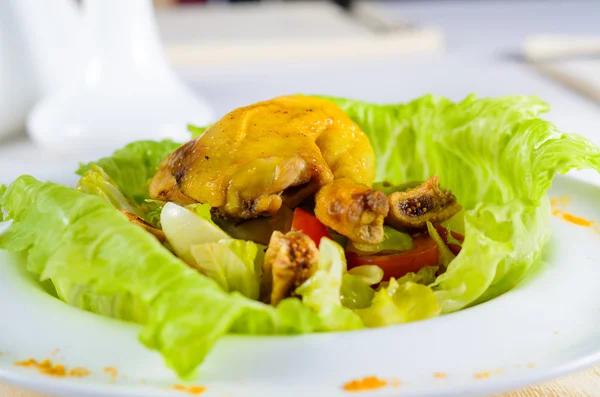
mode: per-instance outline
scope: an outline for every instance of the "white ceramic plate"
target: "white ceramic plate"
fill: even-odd
[[[434,319],[406,325],[357,332],[281,337],[227,337],[220,341],[199,372],[200,376],[189,383],[207,387],[203,396],[348,396],[341,386],[353,379],[373,375],[386,380],[398,379],[401,383],[363,394],[415,396],[483,395],[518,388],[588,367],[600,361],[600,295],[599,232],[554,218],[553,223],[554,233],[545,256],[547,264],[532,275],[517,288],[494,300],[460,312]],[[68,396],[186,396],[172,387],[181,382],[163,364],[160,355],[144,348],[137,340],[138,326],[102,317],[73,308],[51,297],[4,253],[0,253],[0,353],[0,381],[47,393]],[[600,222],[600,187],[566,177],[556,178],[550,196],[572,196],[571,213]],[[90,376],[80,378],[54,378],[40,374],[34,369],[15,366],[13,362],[32,357],[39,360],[46,357],[70,367],[80,366],[91,370]],[[119,375],[114,378],[104,371],[103,367],[116,367]],[[444,373],[445,377],[435,377],[434,373]]]

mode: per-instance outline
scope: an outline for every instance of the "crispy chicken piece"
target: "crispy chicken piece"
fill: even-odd
[[[154,236],[162,243],[166,241],[166,237],[163,231],[144,220],[140,217],[136,215],[131,212],[124,209],[118,210],[125,215],[131,223],[139,226]]]
[[[433,223],[442,222],[450,218],[460,211],[461,207],[453,193],[447,189],[440,188],[439,183],[439,177],[433,176],[424,183],[416,187],[400,192],[395,192],[389,195],[389,199],[390,211],[385,223],[393,227],[401,228],[418,229],[425,228],[427,220]]]
[[[337,179],[348,178],[356,187],[349,182],[343,185],[353,191],[370,188],[375,176],[374,152],[367,137],[360,129],[341,109],[331,102],[320,98],[303,96],[286,96],[237,109],[224,117],[198,138],[184,145],[167,158],[161,165],[150,186],[150,197],[183,205],[199,202],[211,205],[221,217],[231,219],[246,219],[274,215],[283,204],[293,208],[306,198],[313,195],[321,188]],[[338,218],[326,217],[321,221],[339,232],[359,235],[364,224],[359,222],[351,226],[350,219],[342,220],[345,224],[336,224]],[[348,205],[348,193],[343,202]],[[382,227],[374,224],[373,229]],[[358,230],[349,230],[352,226]]]
[[[263,283],[262,290],[263,300],[275,306],[283,299],[292,295],[295,289],[307,280],[316,270],[319,258],[319,252],[314,242],[302,232],[292,231],[285,234],[275,231],[272,236],[263,262]]]
[[[316,202],[315,213],[318,219],[326,225],[335,225],[334,229],[354,241],[366,244],[375,244],[383,239],[383,228],[384,218],[388,215],[389,207],[388,200],[384,192],[373,190],[365,185],[357,184],[346,178],[337,180],[321,189],[316,196]]]

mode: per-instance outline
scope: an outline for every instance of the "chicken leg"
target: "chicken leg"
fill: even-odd
[[[364,243],[376,243],[382,238],[382,220],[389,210],[386,205],[368,205],[379,199],[379,193],[368,193],[375,177],[375,160],[373,150],[367,137],[353,121],[336,105],[324,99],[305,96],[286,96],[234,110],[208,129],[202,136],[183,145],[162,163],[150,186],[151,197],[184,205],[197,202],[210,204],[222,218],[247,219],[275,214],[284,203],[293,208],[305,198],[313,195],[336,180],[344,178],[344,182],[319,194],[316,210],[317,217],[328,226],[339,232]],[[336,216],[330,216],[326,209],[340,208]],[[353,201],[357,201],[351,213],[346,210]],[[365,232],[365,225],[369,227],[369,233]]]

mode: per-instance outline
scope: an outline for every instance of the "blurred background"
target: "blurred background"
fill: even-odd
[[[600,2],[592,0],[408,0],[404,1],[162,0],[3,0],[0,6],[0,184],[26,172],[45,178],[45,173],[72,170],[77,161],[109,151],[125,142],[141,138],[183,137],[186,122],[209,123],[236,107],[288,93],[319,93],[379,102],[405,102],[431,93],[459,100],[474,92],[477,96],[538,95],[553,107],[547,117],[565,131],[578,132],[600,143],[597,127],[600,123]]]

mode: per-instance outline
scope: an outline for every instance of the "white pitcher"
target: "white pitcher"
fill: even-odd
[[[188,136],[185,130],[186,122],[204,124],[211,121],[212,115],[208,105],[190,92],[179,80],[168,64],[162,50],[150,0],[84,0],[81,11],[75,0],[0,0],[0,136],[8,134],[26,125],[30,136],[37,144],[54,151],[76,151],[103,147],[109,149],[136,139],[153,139],[170,138],[181,140]]]
[[[77,35],[79,20],[75,3],[70,0],[1,0],[0,5],[0,137],[8,135],[23,129],[26,116],[29,109],[41,95],[57,87],[70,72],[69,68],[72,63],[73,54],[72,43],[76,43],[73,37]]]

